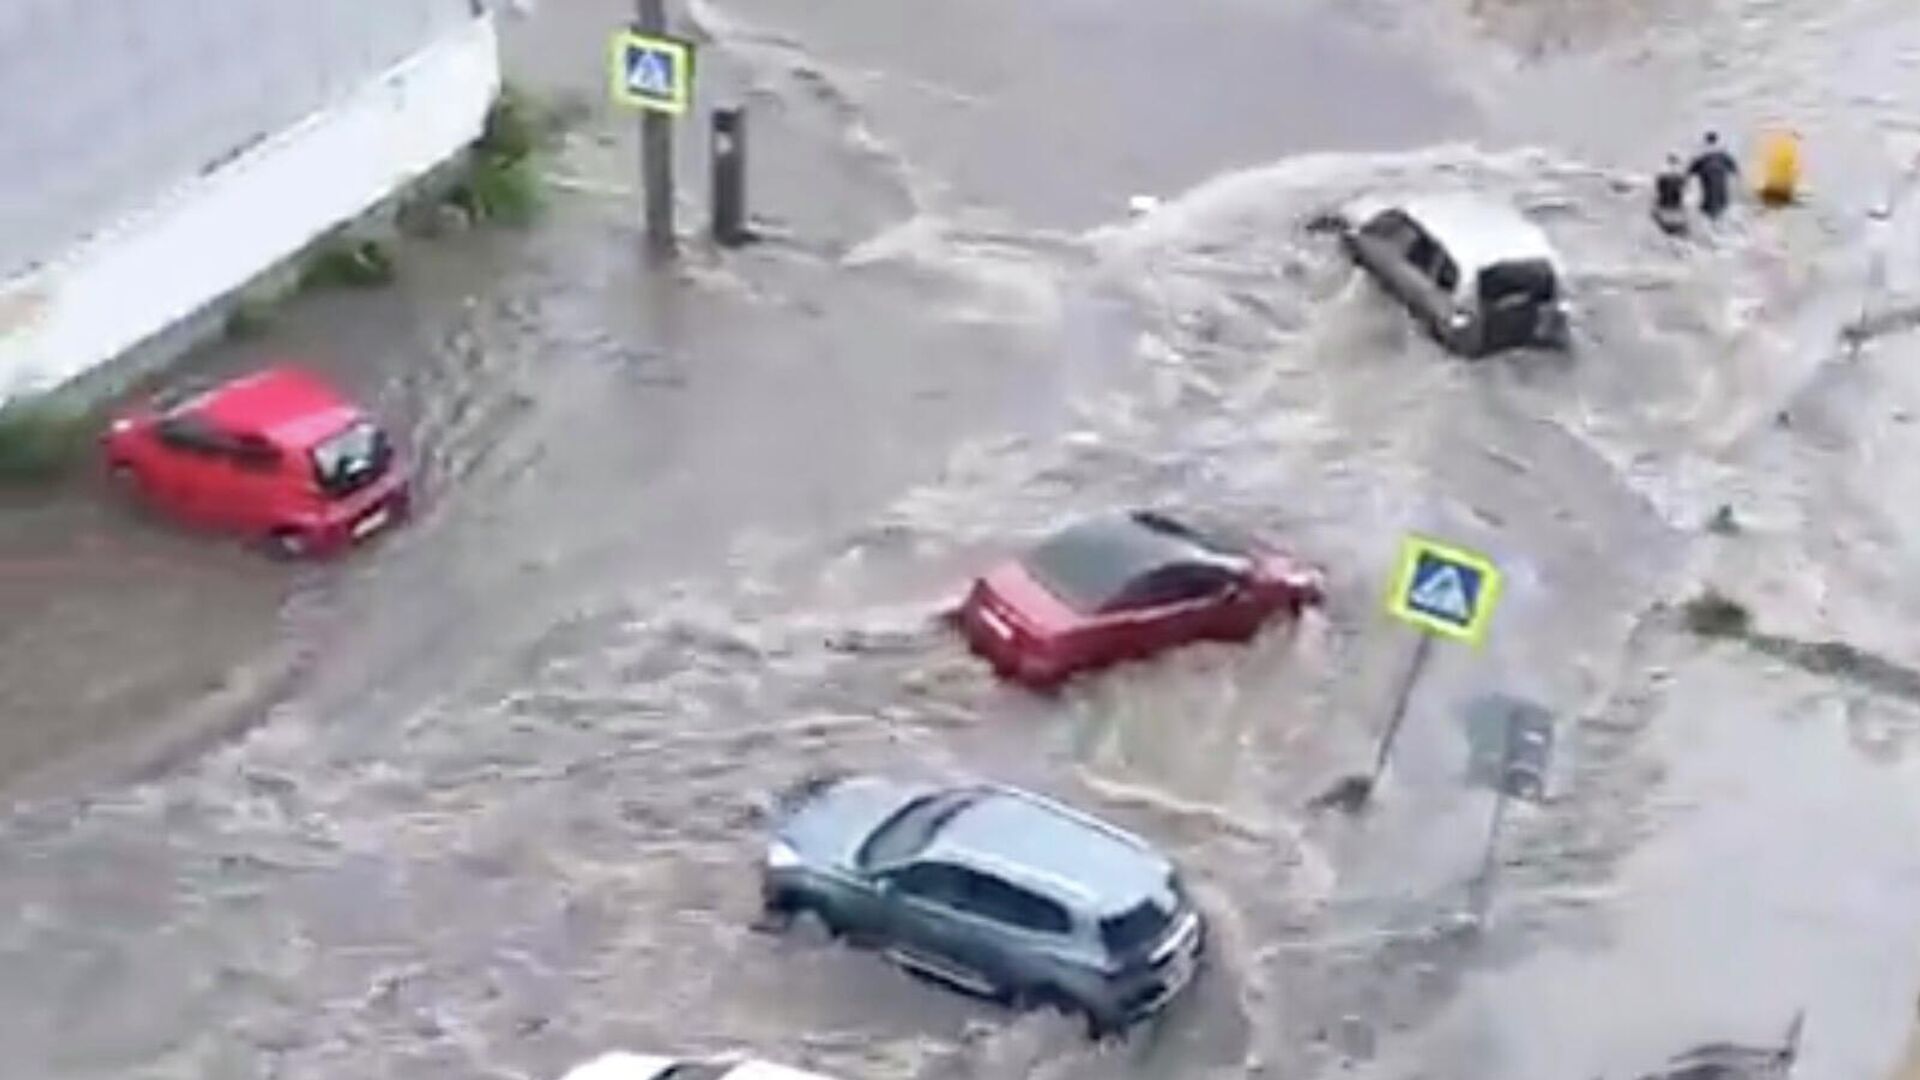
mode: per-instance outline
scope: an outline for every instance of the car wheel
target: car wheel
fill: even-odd
[[[1015,1006],[1023,1012],[1045,1012],[1081,1022],[1088,1038],[1097,1041],[1114,1034],[1116,1030],[1113,1025],[1101,1019],[1100,1015],[1056,986],[1043,986],[1026,989],[1013,998]]]
[[[109,467],[108,476],[110,483],[121,496],[136,503],[144,503],[146,495],[146,485],[143,477],[133,466],[125,462],[115,462]]]
[[[819,906],[794,898],[786,905],[785,924],[789,931],[798,931],[810,940],[837,942],[847,939],[847,930],[832,916]]]
[[[283,528],[272,531],[267,540],[267,548],[270,554],[279,559],[291,561],[302,558],[310,553],[310,544],[306,535],[299,530],[291,528]]]
[[[1028,988],[1009,995],[1009,999],[1019,1010],[1034,1012],[1052,1012],[1068,1016],[1081,1015],[1084,1011],[1068,994],[1056,987],[1048,985]]]

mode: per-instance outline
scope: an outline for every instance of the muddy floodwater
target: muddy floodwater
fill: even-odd
[[[1920,619],[1916,548],[1913,336],[1840,347],[1839,327],[1882,298],[1868,259],[1874,219],[1915,158],[1920,17],[1896,2],[1273,5],[1207,0],[1172,15],[1072,0],[954,5],[702,0],[684,28],[707,34],[702,103],[749,102],[755,193],[768,242],[721,259],[693,239],[680,272],[646,275],[635,257],[632,124],[597,114],[553,161],[553,212],[531,234],[460,236],[410,256],[402,289],[301,307],[266,341],[205,362],[238,367],[279,349],[308,353],[392,417],[424,479],[421,518],[344,565],[283,571],[113,515],[83,495],[8,521],[29,541],[83,521],[100,547],[59,552],[61,574],[136,563],[120,619],[0,575],[47,617],[0,686],[21,758],[112,756],[83,730],[135,731],[147,700],[190,715],[251,672],[271,694],[233,694],[246,731],[143,781],[34,786],[0,824],[0,1078],[548,1078],[601,1048],[749,1049],[853,1080],[1622,1079],[1700,1041],[1770,1041],[1807,1010],[1798,1080],[1864,1080],[1895,1066],[1920,995]],[[1217,943],[1192,994],[1123,1044],[1093,1047],[1056,1018],[1013,1015],[913,981],[867,954],[752,930],[768,792],[827,768],[993,778],[1052,793],[1138,830],[1187,867]],[[971,572],[1081,513],[1140,504],[1205,510],[1280,539],[1329,571],[1329,609],[1242,647],[1204,646],[1081,681],[1051,701],[998,685],[938,620]],[[1577,309],[1575,352],[1465,363],[1446,357],[1306,222],[1361,193],[1465,187],[1523,208],[1563,252]],[[1353,819],[1304,809],[1331,780],[1364,765],[1416,640],[1380,610],[1397,543],[1407,531],[1431,532],[1497,560],[1507,586],[1485,647],[1436,647],[1373,811]],[[1804,132],[1811,187],[1803,204],[1673,243],[1646,224],[1645,168],[1714,125],[1743,144],[1783,116]],[[1539,701],[1560,716],[1549,801],[1509,812],[1488,920],[1462,932],[1491,798],[1464,785],[1466,702],[1494,690]],[[535,86],[593,94],[600,37],[624,4],[544,0],[507,28],[510,61]],[[1756,633],[1716,642],[1688,631],[1680,603],[1709,585],[1749,606]],[[687,128],[685,228],[701,220],[698,128]]]

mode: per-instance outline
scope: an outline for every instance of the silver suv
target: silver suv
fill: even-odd
[[[1559,258],[1540,229],[1509,206],[1462,194],[1420,196],[1398,201],[1364,200],[1336,216],[1346,246],[1354,260],[1408,307],[1436,340],[1453,352],[1472,358],[1532,345],[1566,349],[1571,343],[1569,307],[1563,294],[1564,276]]]
[[[990,784],[943,788],[862,777],[814,782],[789,795],[766,855],[762,892],[769,912],[781,919],[810,910],[835,934],[878,949],[899,966],[973,994],[1027,1007],[1051,1007],[1084,1014],[1094,1037],[1115,1034],[1161,1008],[1191,982],[1204,948],[1205,926],[1170,862],[1133,835],[1039,796]]]

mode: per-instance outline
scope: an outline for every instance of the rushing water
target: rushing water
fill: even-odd
[[[848,69],[928,82],[936,49],[897,58],[827,16],[818,33],[862,58],[813,56],[806,25],[769,30],[770,6],[703,15],[744,60],[716,76],[786,104],[792,126],[846,135],[825,148],[770,130],[756,152],[782,177],[783,238],[722,265],[698,254],[681,282],[636,284],[623,203],[580,196],[451,324],[424,327],[385,392],[425,460],[432,505],[418,527],[314,588],[300,687],[245,739],[159,781],[90,799],[21,806],[0,843],[0,1074],[9,1077],[547,1077],[601,1047],[750,1048],[860,1080],[1411,1076],[1484,1080],[1618,1074],[1693,1041],[1775,1035],[1797,1001],[1809,1008],[1807,1079],[1860,1080],[1892,1055],[1913,999],[1920,802],[1903,754],[1914,706],[1888,687],[1816,678],[1730,646],[1703,652],[1655,604],[1710,579],[1750,601],[1773,634],[1847,638],[1893,660],[1914,658],[1911,513],[1880,495],[1907,487],[1912,385],[1893,339],[1836,361],[1833,329],[1860,304],[1860,216],[1838,200],[1739,224],[1696,246],[1656,238],[1634,178],[1568,150],[1332,151],[1217,175],[1137,220],[1082,231],[1050,182],[1016,225],[976,207],[1017,172],[940,189],[944,169],[868,114]],[[1193,995],[1125,1046],[1093,1049],[1056,1020],[1013,1016],[913,982],[867,955],[750,930],[765,793],[823,767],[990,776],[1056,793],[1139,829],[1191,869],[1221,946]],[[1083,511],[1145,503],[1206,508],[1285,540],[1332,574],[1329,612],[1240,648],[1206,646],[1090,679],[1048,702],[996,685],[935,619],[970,570]],[[1327,206],[1380,187],[1467,187],[1526,208],[1566,253],[1581,311],[1580,352],[1467,365],[1444,357],[1304,223]],[[1302,810],[1327,781],[1362,762],[1413,641],[1377,610],[1395,542],[1410,528],[1438,533],[1498,558],[1510,582],[1488,647],[1436,654],[1375,812],[1357,821]],[[1460,703],[1496,687],[1543,701],[1566,716],[1554,802],[1514,812],[1494,917],[1477,937],[1455,919],[1482,842],[1487,802],[1461,785]],[[628,148],[584,137],[563,162],[572,174],[611,186]],[[1101,19],[1011,29],[1072,53]],[[1054,87],[1011,84],[1038,131]],[[542,48],[594,34],[585,19],[544,24]],[[860,200],[806,196],[844,174],[865,177]],[[1270,19],[1221,2],[1208,17],[1272,33]],[[1735,506],[1738,535],[1703,531],[1720,505]],[[1129,38],[1088,55],[1132,56]]]

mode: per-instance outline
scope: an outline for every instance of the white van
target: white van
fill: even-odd
[[[1354,260],[1400,300],[1443,346],[1463,356],[1480,357],[1508,349],[1536,346],[1565,349],[1571,345],[1570,308],[1563,294],[1565,276],[1561,262],[1542,231],[1510,206],[1464,194],[1440,194],[1393,200],[1361,200],[1337,215],[1343,241]]]

